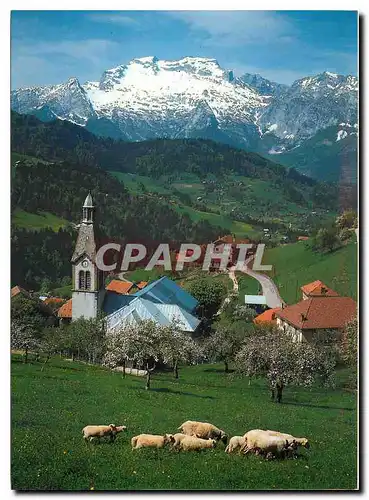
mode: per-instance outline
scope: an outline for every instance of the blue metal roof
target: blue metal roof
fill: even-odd
[[[174,320],[178,321],[180,328],[184,331],[195,331],[200,322],[200,320],[184,309],[177,305],[160,304],[152,302],[143,298],[137,297],[129,304],[111,314],[106,318],[107,324],[107,330],[110,331],[116,328],[123,328],[128,325],[137,323],[144,320],[151,320],[163,326],[167,326]]]
[[[106,291],[102,308],[105,313],[110,314],[118,310],[124,306],[128,304],[136,298],[131,295],[126,295],[117,293],[110,291]]]
[[[197,317],[191,314],[198,304],[197,300],[167,277],[162,277],[134,294],[128,295],[123,295],[112,293],[104,302],[104,310],[109,314],[106,319],[108,331],[117,327],[121,328],[129,324],[136,323],[140,320],[152,320],[163,326],[168,325],[174,320],[178,320],[183,331],[195,331],[200,322]]]
[[[176,304],[191,312],[197,307],[198,301],[193,296],[183,289],[173,281],[165,276],[147,285],[146,287],[132,295],[144,298],[153,302],[165,304]]]

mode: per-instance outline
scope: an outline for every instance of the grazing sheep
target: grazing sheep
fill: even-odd
[[[175,442],[174,438],[172,434],[165,434],[164,436],[160,435],[145,434],[141,434],[136,436],[131,439],[132,450],[141,448],[146,447],[150,447],[163,448],[167,444]]]
[[[204,439],[210,439],[221,440],[226,446],[228,437],[224,431],[218,428],[212,424],[206,422],[186,421],[178,428],[181,432],[189,436],[193,436]]]
[[[297,444],[292,443],[280,436],[272,435],[263,430],[256,429],[247,432],[243,437],[245,442],[241,449],[245,454],[252,450],[256,455],[260,453],[269,457],[278,455],[283,457],[288,452],[290,452],[296,449]]]
[[[185,434],[179,433],[177,433],[173,435],[174,439],[173,448],[178,448],[180,444],[183,439],[184,438],[188,436]]]
[[[91,442],[95,438],[107,437],[108,435],[112,441],[114,441],[117,433],[122,432],[128,428],[125,426],[117,426],[113,424],[107,425],[89,425],[85,426],[82,430],[83,437],[85,440],[90,439]]]
[[[188,435],[180,441],[179,445],[179,449],[185,451],[199,451],[203,449],[215,448],[216,444],[216,439],[203,439],[196,437]]]
[[[308,449],[310,448],[310,444],[307,438],[301,438],[295,437],[289,434],[283,433],[277,431],[267,430],[267,431],[270,435],[279,436],[287,440],[291,443],[296,442],[297,446],[301,446],[306,448]]]
[[[245,443],[245,440],[243,436],[233,436],[230,440],[228,445],[225,450],[226,451],[224,452],[231,453],[237,449],[238,448],[240,448],[240,452],[242,447]]]

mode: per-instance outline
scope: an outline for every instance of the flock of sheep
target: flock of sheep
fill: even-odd
[[[166,445],[172,445],[172,449],[187,451],[198,451],[208,448],[214,448],[217,442],[221,441],[226,445],[225,452],[231,453],[237,450],[245,454],[249,452],[262,455],[268,458],[292,456],[296,453],[297,448],[301,446],[306,448],[310,447],[308,440],[304,438],[298,438],[291,435],[275,431],[255,429],[247,432],[242,436],[234,436],[228,441],[228,437],[225,432],[212,424],[204,422],[186,421],[178,428],[180,433],[163,435],[143,434],[135,436],[131,439],[132,450],[147,447],[162,448]],[[85,441],[103,437],[109,437],[111,441],[115,441],[117,433],[127,430],[126,426],[111,425],[88,425],[81,430]]]

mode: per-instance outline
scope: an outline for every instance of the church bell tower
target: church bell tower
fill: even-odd
[[[88,319],[97,317],[99,310],[101,310],[105,292],[104,279],[103,272],[97,268],[96,261],[96,245],[94,231],[94,208],[91,192],[86,197],[82,210],[82,220],[80,226],[75,249],[71,260],[72,266],[72,321],[82,317]]]

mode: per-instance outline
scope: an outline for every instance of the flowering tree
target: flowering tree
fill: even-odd
[[[178,363],[190,363],[199,360],[202,356],[202,351],[198,343],[193,340],[188,333],[183,332],[179,327],[178,323],[174,321],[170,325],[160,328],[160,357],[165,364],[172,364],[175,378],[178,378]]]
[[[126,361],[131,361],[137,363],[139,367],[146,366],[147,375],[146,384],[146,389],[150,389],[151,373],[153,372],[160,357],[160,342],[158,329],[156,323],[151,321],[142,321],[137,324],[131,325],[122,329],[117,329],[107,335],[107,351],[104,357],[104,363],[106,366],[113,367],[123,364],[123,371],[124,373]],[[150,361],[154,361],[152,368],[149,367]]]
[[[27,363],[28,361],[28,353],[31,351],[37,350],[39,346],[39,340],[35,337],[34,333],[33,328],[28,326],[23,322],[16,319],[12,319],[11,324],[11,349],[24,351],[24,362]]]
[[[332,385],[334,368],[336,363],[335,354],[329,346],[320,346],[307,343],[293,342],[290,337],[278,330],[274,330],[263,335],[250,337],[245,343],[235,358],[237,371],[250,377],[255,376],[266,377],[270,386],[272,399],[274,400],[276,391],[276,400],[281,403],[283,388],[288,384],[310,386],[317,378],[326,385]]]
[[[355,366],[358,361],[358,323],[357,318],[355,318],[347,323],[342,338],[341,346],[342,356],[343,360],[350,366]]]
[[[200,350],[195,342],[186,334],[179,329],[177,323],[162,327],[151,321],[142,321],[137,324],[126,327],[122,329],[117,329],[107,335],[107,351],[104,357],[104,365],[111,367],[115,367],[119,365],[123,365],[123,374],[125,369],[125,365],[127,361],[134,362],[140,366],[145,366],[147,374],[146,385],[146,389],[150,389],[151,375],[155,368],[157,362],[161,361],[167,364],[172,364],[176,378],[178,377],[178,362],[189,362],[201,355]],[[149,367],[150,361],[153,362],[153,367]]]
[[[224,362],[225,372],[229,372],[229,362],[234,360],[235,355],[240,349],[242,344],[250,333],[246,328],[239,329],[237,328],[233,328],[231,324],[225,325],[218,325],[213,333],[204,341],[203,348],[211,360]]]

